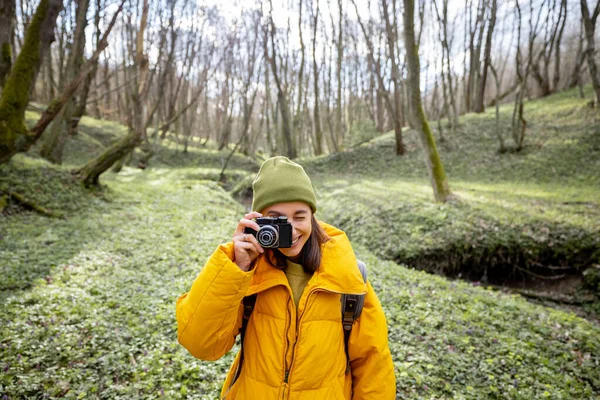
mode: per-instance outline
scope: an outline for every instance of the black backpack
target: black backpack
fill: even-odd
[[[347,362],[346,367],[346,374],[350,372],[350,361],[348,351],[348,343],[350,334],[354,321],[360,317],[364,304],[365,295],[345,294],[341,294],[341,305],[342,323],[344,331],[344,337],[346,358]],[[243,298],[243,303],[244,307],[242,325],[240,330],[241,348],[240,361],[232,382],[232,386],[239,376],[244,358],[243,346],[246,328],[250,317],[253,311],[257,297],[257,293]],[[365,283],[367,282],[367,272],[366,265],[359,259],[358,266]]]

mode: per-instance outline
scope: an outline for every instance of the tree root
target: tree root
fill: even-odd
[[[591,294],[587,295],[571,296],[563,294],[544,292],[540,292],[524,289],[509,288],[510,291],[521,295],[525,297],[537,300],[550,301],[557,303],[567,304],[572,305],[581,305],[595,301],[595,296]]]
[[[54,212],[38,204],[32,200],[28,199],[23,195],[16,192],[9,190],[5,190],[6,194],[11,197],[15,199],[20,203],[29,208],[39,213],[48,217],[55,218],[64,218],[64,214]]]

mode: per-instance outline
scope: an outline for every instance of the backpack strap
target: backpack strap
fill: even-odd
[[[341,303],[342,323],[344,331],[345,352],[347,361],[346,374],[350,372],[350,360],[348,350],[348,343],[350,334],[354,321],[360,317],[364,304],[365,295],[341,294]],[[236,382],[241,372],[242,365],[244,360],[244,342],[245,334],[249,319],[253,311],[257,298],[257,293],[243,298],[243,314],[242,325],[240,329],[240,360],[234,376],[231,383],[231,387]],[[362,261],[358,260],[357,264],[365,283],[367,282],[367,270],[366,265]]]
[[[240,360],[234,376],[231,383],[231,387],[235,383],[241,372],[242,364],[244,360],[244,342],[245,334],[249,319],[253,311],[257,298],[257,294],[254,294],[243,298],[243,314],[242,325],[240,329],[240,347],[241,345],[240,354]]]
[[[344,339],[345,345],[344,345],[347,363],[346,368],[346,374],[350,372],[350,360],[348,348],[349,337],[354,321],[360,317],[364,304],[365,295],[343,294],[341,296],[341,303],[342,323],[344,331]],[[358,266],[365,283],[367,282],[367,271],[366,266],[360,259],[358,262]]]

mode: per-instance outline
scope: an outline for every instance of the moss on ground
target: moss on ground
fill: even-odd
[[[176,343],[175,299],[187,290],[216,245],[230,237],[244,208],[215,182],[190,179],[186,170],[159,168],[142,171],[128,167],[120,174],[107,176],[102,199],[88,193],[81,196],[79,206],[65,219],[51,219],[29,212],[0,217],[2,236],[0,243],[0,394],[13,398],[58,397],[96,399],[136,398],[216,399],[236,348],[218,362],[197,361]],[[399,399],[452,398],[468,399],[495,398],[531,399],[548,398],[581,399],[600,396],[600,382],[596,373],[600,362],[600,327],[571,314],[531,304],[515,296],[415,271],[378,259],[368,248],[354,242],[358,256],[367,262],[371,281],[380,298],[388,320],[392,353],[397,375]],[[49,180],[39,181],[37,177],[23,173],[23,184],[36,185],[41,192],[53,190]]]
[[[492,109],[481,115],[471,114],[461,117],[461,124],[456,135],[440,149],[455,199],[446,204],[435,204],[415,132],[405,132],[407,156],[396,157],[392,132],[343,153],[303,161],[317,188],[321,218],[344,228],[353,240],[367,246],[379,256],[416,268],[445,274],[499,282],[542,275],[580,274],[586,268],[600,261],[600,115],[571,91],[526,103],[525,115],[529,122],[524,151],[499,155],[497,141],[493,130],[495,117]],[[509,105],[501,107],[501,123],[507,131],[511,109]]]
[[[398,159],[393,153],[393,138],[388,134],[341,154],[303,161],[317,186],[320,217],[346,228],[359,257],[367,262],[370,279],[379,296],[387,317],[400,399],[518,399],[587,399],[600,397],[600,326],[570,313],[530,303],[518,296],[409,269],[381,258],[425,259],[435,256],[442,261],[451,254],[472,254],[473,264],[482,267],[489,251],[503,246],[521,246],[530,258],[547,251],[576,263],[585,251],[597,258],[599,212],[598,117],[569,92],[527,104],[526,114],[531,126],[523,153],[499,155],[490,129],[491,113],[465,116],[451,149],[440,147],[451,187],[459,198],[445,205],[434,204],[416,139],[407,133],[408,156]],[[215,362],[197,361],[176,343],[175,299],[188,288],[217,244],[229,239],[244,208],[214,182],[227,153],[194,146],[184,156],[181,144],[165,141],[147,170],[125,167],[120,174],[105,173],[101,191],[87,192],[71,179],[70,171],[126,132],[116,125],[85,119],[62,167],[54,167],[30,154],[18,156],[0,168],[0,189],[11,186],[46,208],[65,213],[65,219],[51,219],[11,204],[0,220],[0,398],[123,398],[216,399],[234,352]],[[257,165],[238,154],[233,159],[228,182],[243,199]],[[509,110],[503,107],[504,122]]]

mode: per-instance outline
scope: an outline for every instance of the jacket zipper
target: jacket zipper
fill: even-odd
[[[299,315],[297,319],[295,340],[292,351],[292,360],[291,358],[289,369],[286,369],[284,382],[287,386],[289,379],[290,374],[293,366],[295,357],[296,345],[297,344],[300,331],[300,324],[303,317],[308,307],[310,298],[314,292],[321,291],[335,293],[340,293],[326,289],[317,288],[312,290],[308,293],[304,309],[303,308],[302,314]]]
[[[291,327],[291,319],[292,317],[290,311],[289,313],[290,307],[290,302],[292,298],[291,296],[288,300],[287,304],[287,308],[290,322],[288,324],[285,331],[286,349],[284,355],[284,371],[285,369],[284,378],[284,383],[288,383],[288,378],[289,372],[287,364],[287,355],[290,347],[289,338],[289,331]],[[291,362],[290,365],[291,367]]]
[[[285,336],[286,344],[287,342],[286,349],[284,355],[284,371],[285,369],[284,376],[284,381],[281,400],[284,400],[286,396],[286,392],[288,388],[288,384],[289,370],[287,364],[287,355],[290,347],[289,338],[289,331],[291,327],[291,322],[292,316],[290,312],[290,303],[294,297],[290,294],[287,304],[287,309],[289,317],[289,322],[286,329]],[[292,360],[293,362],[293,355]],[[291,288],[290,291],[291,293]],[[291,362],[290,365],[291,367]]]
[[[289,342],[286,348],[285,357],[285,368],[286,368],[284,376],[284,387],[282,396],[282,400],[285,399],[286,390],[288,385],[289,379],[290,374],[294,363],[295,356],[296,344],[298,341],[301,320],[304,315],[309,303],[310,298],[312,294],[318,291],[328,292],[338,294],[344,294],[341,292],[328,289],[319,288],[315,288],[308,293],[305,307],[300,315],[298,316],[296,324],[296,330],[295,341],[293,345],[292,353],[292,357],[289,368],[287,366],[287,355],[289,348]],[[288,340],[288,336],[290,325],[286,330],[286,341]],[[289,309],[289,299],[288,301],[288,311]]]

